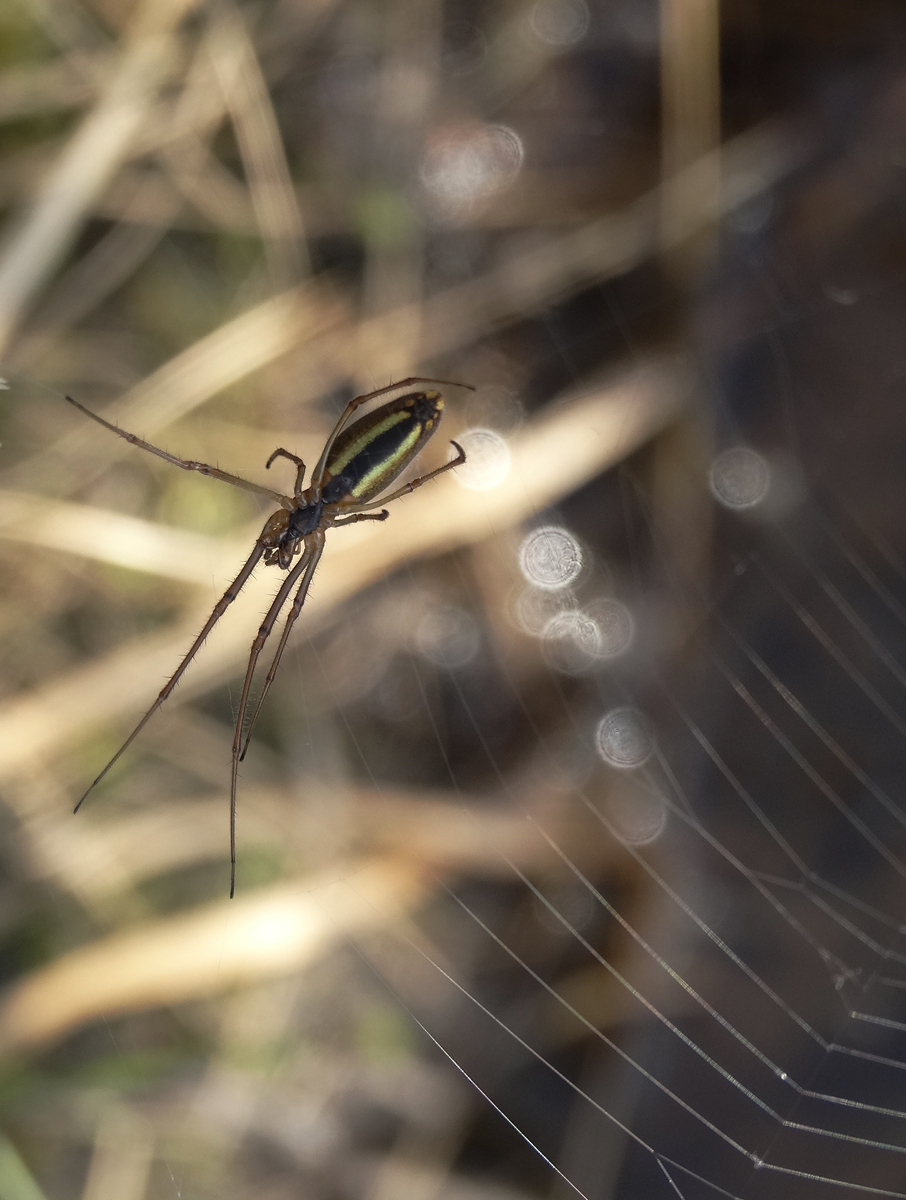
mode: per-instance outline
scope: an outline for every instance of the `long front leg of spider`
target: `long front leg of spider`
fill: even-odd
[[[209,477],[214,478],[255,494],[268,496],[290,512],[295,505],[292,499],[278,492],[229,473],[206,463],[179,458],[108,421],[69,396],[65,396],[67,400],[83,413],[107,429],[136,447],[144,450],[182,469],[200,473]]]
[[[280,640],[256,703],[252,716],[245,731],[245,737],[239,759],[240,763],[244,760],[248,750],[253,731],[270,687],[276,676],[281,658],[293,626],[302,609],[319,561],[323,551],[324,535],[313,535],[320,538],[316,546],[307,548],[307,560],[309,564],[298,590],[286,620]]]
[[[250,576],[265,550],[265,542],[268,536],[266,525],[247,561],[215,606],[210,616],[183,659],[158,696],[122,745],[85,791],[75,807],[74,812],[78,812],[85,799],[119,759],[171,693],[208,635],[227,608],[235,599]]]
[[[254,672],[259,656],[288,597],[300,576],[310,566],[310,559],[304,556],[289,573],[280,588],[262,622],[252,645],[237,714],[232,750],[231,788],[230,797],[230,839],[231,865],[230,898],[234,897],[236,866],[236,807],[238,768],[243,726]]]

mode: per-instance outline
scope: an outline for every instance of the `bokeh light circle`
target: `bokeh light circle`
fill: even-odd
[[[466,462],[455,469],[455,478],[460,485],[470,490],[488,490],[500,485],[509,473],[511,464],[510,450],[505,439],[496,431],[486,428],[471,428],[456,437],[466,453]]]
[[[562,612],[575,609],[577,605],[575,598],[570,591],[552,591],[529,586],[521,589],[514,598],[511,607],[511,617],[517,627],[532,637],[541,637],[550,620]]]
[[[421,178],[426,190],[443,204],[457,207],[486,197],[507,187],[514,181],[522,166],[524,151],[521,139],[511,128],[500,125],[458,127],[437,133],[422,163]]]
[[[583,0],[538,0],[531,10],[530,19],[531,27],[539,39],[554,48],[565,48],[579,42],[586,34],[590,21],[589,9]]]
[[[416,645],[424,657],[436,665],[448,669],[463,667],[475,658],[480,646],[481,638],[477,623],[468,611],[453,605],[443,605],[429,610],[421,619],[416,628]]]
[[[544,656],[549,665],[560,672],[571,675],[578,675],[592,668],[600,657],[600,635],[597,625],[588,614],[578,609],[562,611],[550,619],[543,630]]]
[[[491,429],[501,434],[510,433],[524,421],[523,406],[516,392],[504,386],[492,385],[482,385],[480,391],[466,398],[465,403],[466,417],[470,424]]]
[[[604,659],[616,658],[628,650],[635,636],[635,620],[630,610],[621,602],[613,598],[605,598],[594,602],[589,607],[588,612],[598,628],[600,657]]]
[[[568,587],[581,573],[583,559],[580,545],[573,535],[563,528],[546,525],[531,532],[523,541],[519,551],[519,565],[525,579],[536,587],[553,590]]]
[[[534,895],[532,905],[536,919],[550,932],[558,936],[574,936],[575,931],[581,930],[591,924],[599,910],[593,893],[586,886],[566,884],[554,890],[548,905],[538,894]]]
[[[764,499],[770,486],[771,477],[770,468],[764,457],[748,447],[734,447],[720,453],[713,461],[709,474],[709,481],[712,492],[717,500],[729,508],[742,509],[754,506]]]
[[[621,841],[634,845],[649,844],[661,834],[667,823],[668,811],[662,795],[654,788],[636,777],[628,776],[610,792],[604,805],[605,815],[610,822],[616,835]]]
[[[622,707],[609,711],[597,726],[596,743],[599,754],[609,765],[622,769],[634,769],[643,765],[653,755],[655,743],[652,730],[645,716],[634,707]]]

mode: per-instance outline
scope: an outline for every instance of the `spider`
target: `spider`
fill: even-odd
[[[147,712],[77,802],[75,813],[172,692],[211,630],[235,599],[261,559],[287,573],[252,643],[234,728],[230,796],[230,898],[236,893],[236,800],[239,763],[244,759],[255,722],[273,681],[292,628],[304,603],[323,550],[326,530],[363,521],[383,521],[390,515],[386,509],[372,510],[410,493],[431,479],[465,462],[465,452],[455,440],[456,458],[375,500],[418,454],[439,425],[445,400],[436,390],[410,392],[389,401],[349,425],[348,421],[363,404],[386,393],[419,384],[473,387],[424,377],[412,377],[350,399],[326,442],[306,488],[302,489],[306,469],[302,458],[279,446],[265,463],[268,470],[277,458],[287,458],[297,469],[292,497],[208,465],[176,457],[111,423],[69,396],[65,398],[83,413],[125,440],[183,469],[198,472],[276,501],[281,507],[267,519],[248,559],[218,602],[194,642]],[[243,732],[253,676],[261,651],[295,587],[295,593],[277,648],[243,740]]]

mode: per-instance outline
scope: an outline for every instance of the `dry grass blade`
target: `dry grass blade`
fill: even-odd
[[[135,208],[127,208],[122,223],[116,225],[85,255],[60,277],[47,302],[39,308],[27,333],[17,341],[7,360],[10,369],[18,373],[38,364],[62,332],[88,315],[124,282],[128,280],[158,244],[164,233],[163,225],[133,223],[130,217],[135,215]],[[178,203],[173,203],[166,209],[166,220],[172,219],[178,210]]]
[[[194,409],[218,391],[243,378],[292,349],[345,321],[345,314],[325,284],[307,285],[266,301],[230,321],[192,345],[135,386],[105,412],[108,418],[125,428],[140,428],[147,437]],[[8,472],[10,481],[43,480],[49,489],[59,492],[84,483],[93,473],[84,460],[94,461],[95,470],[130,451],[127,443],[109,442],[99,455],[97,435],[83,424],[35,457]],[[77,469],[72,465],[75,458],[81,462]]]
[[[229,98],[221,84],[216,57],[225,49],[224,22],[231,29],[232,23],[222,16],[213,21],[198,44],[178,98],[169,105],[161,105],[154,120],[148,122],[143,143],[145,152],[154,154],[165,169],[175,191],[187,200],[205,228],[210,221],[215,227],[257,232],[254,209],[247,189],[213,152],[211,142],[229,111]],[[149,197],[146,179],[134,190],[145,202]],[[105,203],[116,206],[117,196],[109,194]],[[288,287],[296,279],[285,279],[283,286]]]
[[[124,567],[203,586],[210,585],[213,572],[228,557],[232,560],[235,552],[242,553],[238,544],[231,551],[214,539],[110,511],[48,499],[39,495],[0,491],[0,537],[67,553],[72,553]]]
[[[0,1012],[0,1050],[8,1052],[60,1036],[77,1025],[105,1015],[178,1002],[304,967],[338,942],[395,924],[423,898],[428,882],[423,868],[411,861],[378,859],[331,870],[302,884],[283,885],[210,905],[199,911],[125,933],[64,955],[14,988]]]
[[[277,286],[286,287],[309,270],[302,222],[277,122],[257,57],[241,19],[235,11],[226,6],[217,18],[209,49],[216,74],[235,127],[254,208],[268,257],[271,274]]]
[[[146,1194],[154,1152],[153,1126],[149,1121],[125,1106],[114,1105],[103,1115],[98,1127],[82,1200],[143,1200]]]
[[[149,437],[224,388],[288,352],[303,339],[314,343],[310,377],[299,380],[300,390],[316,391],[338,375],[352,373],[367,379],[381,376],[383,356],[406,310],[395,310],[363,322],[355,339],[351,338],[346,316],[328,285],[317,283],[280,295],[229,321],[163,365],[109,408],[108,417],[125,427],[138,427]],[[451,352],[488,325],[529,312],[582,281],[603,278],[632,267],[656,249],[659,188],[627,210],[575,232],[552,238],[539,248],[518,253],[492,271],[468,283],[452,287],[416,307],[411,319],[422,326],[422,352],[425,359]],[[728,211],[766,190],[795,164],[796,150],[774,130],[765,129],[741,138],[722,149],[722,211]],[[36,477],[57,491],[87,478],[84,468],[74,475],[66,460],[90,454],[97,441],[89,429],[76,431],[9,473],[8,482],[34,488]],[[718,214],[695,212],[687,225],[674,231],[678,239],[695,234]],[[687,187],[699,171],[711,175],[710,156],[683,172],[676,186]],[[126,448],[105,447],[104,461],[126,453]]]
[[[81,223],[129,152],[138,129],[172,62],[172,30],[195,0],[171,0],[167,4],[146,0],[140,9],[116,70],[93,111],[84,119],[57,160],[31,211],[10,231],[0,251],[0,351],[4,348],[27,307],[71,246]]]
[[[521,811],[490,811],[435,795],[406,796],[350,788],[345,798],[355,802],[359,840],[380,857],[366,855],[299,884],[262,890],[227,903],[219,902],[178,920],[164,920],[84,946],[26,979],[9,994],[0,1013],[0,1050],[9,1050],[56,1037],[84,1022],[125,1011],[181,1002],[305,968],[336,941],[397,923],[423,899],[435,873],[455,871],[511,879],[512,863],[527,871],[550,868],[550,849]],[[114,891],[123,881],[192,857],[222,851],[223,829],[223,802],[196,803],[188,814],[166,809],[96,829],[85,874],[108,875],[107,886]],[[559,813],[548,795],[525,798],[578,865],[586,858],[593,824],[585,815]],[[251,794],[256,815],[277,827],[285,824],[286,796]],[[327,785],[313,779],[306,790],[323,791]],[[330,796],[337,801],[336,784],[329,784]],[[591,858],[601,865],[597,848]]]
[[[571,291],[631,270],[664,246],[676,247],[712,225],[716,220],[772,188],[795,167],[802,152],[788,131],[772,125],[747,133],[704,156],[626,208],[566,234],[547,234],[539,243],[502,256],[500,264],[462,284],[454,285],[403,312],[397,309],[362,322],[353,348],[332,338],[332,356],[340,372],[351,370],[365,379],[398,369],[393,348],[393,331],[408,319],[421,327],[420,357],[423,361],[448,354],[478,337],[489,327],[539,311]],[[663,234],[659,224],[666,193],[675,191],[681,195],[704,193],[709,203],[690,206],[686,202],[669,203],[672,211],[682,213]],[[722,179],[719,195],[710,185],[717,171]]]
[[[88,71],[84,62],[77,64],[68,57],[46,64],[10,69],[0,73],[0,122],[37,114],[81,106],[94,97],[97,90],[97,79],[108,67],[108,56],[104,54],[98,56]]]
[[[718,0],[705,0],[691,5],[682,0],[664,0],[661,21],[661,80],[663,135],[662,156],[664,178],[675,180],[673,186],[665,190],[662,214],[665,248],[675,250],[684,239],[682,231],[699,221],[701,212],[716,211],[721,187],[721,155],[713,152],[720,146],[720,20]],[[709,230],[704,229],[705,244],[693,245],[689,266],[693,266],[707,243]],[[700,165],[693,176],[683,178],[683,169],[696,162]]]
[[[353,828],[348,852],[407,856],[442,872],[466,872],[488,878],[511,878],[507,858],[526,870],[549,862],[548,851],[520,810],[477,808],[477,798],[458,794],[455,804],[447,793],[375,790],[339,781],[310,778],[298,781],[292,789],[315,803],[349,811]],[[121,895],[140,881],[182,866],[224,858],[224,820],[229,801],[225,793],[211,799],[165,804],[128,817],[91,823],[65,882],[80,895]],[[242,833],[244,846],[291,848],[296,861],[305,861],[311,847],[307,827],[295,827],[286,788],[248,788],[243,791]],[[587,850],[591,820],[580,811],[564,816],[548,794],[522,796],[521,805],[549,827],[556,827],[558,844],[567,847],[574,861],[581,862]],[[600,863],[600,850],[594,850],[595,861]]]

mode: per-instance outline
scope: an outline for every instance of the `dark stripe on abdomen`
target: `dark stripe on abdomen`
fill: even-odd
[[[388,466],[387,483],[394,477],[394,456],[412,434],[414,428],[420,427],[421,423],[410,416],[378,435],[353,457],[341,472],[327,483],[321,496],[325,503],[335,503],[353,492],[358,483],[372,471],[384,464]]]

